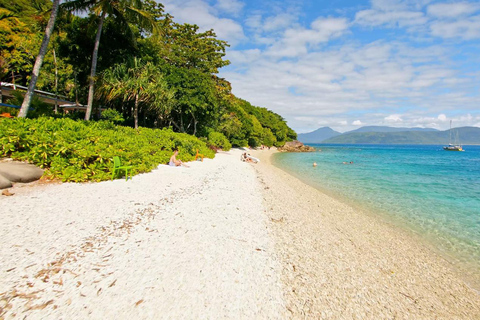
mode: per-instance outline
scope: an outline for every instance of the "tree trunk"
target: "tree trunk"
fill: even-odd
[[[181,132],[181,128],[180,127],[175,121],[171,120],[170,119],[170,123],[174,123],[173,124],[177,129],[177,131],[178,129],[180,133]]]
[[[134,111],[134,115],[135,129],[138,129],[138,115],[139,99],[138,92],[135,96],[135,102]]]
[[[92,56],[92,60],[91,71],[89,81],[89,90],[87,106],[85,117],[85,120],[89,120],[92,112],[93,101],[94,95],[94,88],[96,72],[97,63],[98,57],[98,53],[100,40],[103,24],[106,16],[106,12],[104,11],[101,16],[96,36],[94,48]]]
[[[193,112],[192,115],[194,122],[194,130],[193,135],[196,136],[197,127],[197,123],[199,123],[195,120],[197,119],[193,116]]]
[[[56,115],[58,112],[58,69],[56,55],[55,49],[53,49],[53,53],[55,69],[55,107],[54,111]]]
[[[53,0],[52,10],[49,21],[47,25],[45,33],[38,56],[37,57],[33,69],[31,79],[20,110],[18,116],[19,117],[26,117],[29,109],[36,85],[43,60],[46,54],[51,35],[53,31],[56,18],[58,11],[59,4],[60,0]]]

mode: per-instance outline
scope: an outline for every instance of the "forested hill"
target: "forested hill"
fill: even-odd
[[[350,132],[322,141],[322,143],[343,144],[435,144],[440,145],[449,143],[450,135],[450,130],[442,131],[409,131],[387,132]],[[460,128],[451,129],[452,140],[458,137],[457,141],[462,144],[467,145],[480,145],[480,127],[462,127]]]
[[[214,30],[201,32],[198,26],[178,23],[160,4],[153,0],[127,1],[123,0],[75,1],[66,0],[61,2],[54,29],[35,89],[56,93],[85,106],[89,92],[89,80],[93,79],[93,118],[100,114],[94,110],[101,106],[109,109],[102,116],[123,125],[135,127],[168,128],[207,139],[221,135],[237,146],[282,145],[287,141],[296,138],[296,134],[280,115],[261,107],[256,106],[232,94],[231,86],[227,79],[218,77],[219,69],[231,63],[224,58],[228,43],[216,37]],[[52,7],[52,0],[0,0],[0,81],[28,86],[34,62],[39,50]],[[53,108],[37,99],[30,105],[36,112],[29,112],[28,117],[53,116]],[[0,95],[0,101],[15,105],[21,105],[23,98],[20,94],[13,97]],[[98,32],[101,36],[99,42],[98,61],[93,54]],[[68,117],[83,119],[85,113],[74,114],[70,113]],[[0,112],[10,112],[15,115],[16,110],[0,107]],[[89,73],[97,68],[93,78]],[[106,17],[102,25],[101,17]]]
[[[364,132],[395,132],[416,131],[425,131],[423,132],[430,131],[438,131],[437,129],[429,128],[412,128],[398,127],[378,126],[365,126],[345,133]]]
[[[311,132],[298,134],[298,138],[297,139],[303,143],[319,143],[325,140],[336,136],[341,135],[341,133],[334,130],[328,127],[323,127]]]

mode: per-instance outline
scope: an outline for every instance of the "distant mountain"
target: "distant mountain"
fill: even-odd
[[[439,130],[431,128],[417,128],[419,127],[411,128],[393,127],[383,126],[366,126],[350,131],[344,133],[365,132],[395,132],[416,131],[421,131],[425,132],[432,131],[439,131]]]
[[[375,132],[369,131],[365,132],[353,131],[322,141],[322,143],[343,144],[436,144],[440,145],[449,143],[450,130],[440,131],[434,129],[426,130],[418,130],[420,128],[415,128],[417,130],[385,132]],[[452,137],[458,135],[458,142],[464,145],[480,144],[480,127],[461,127],[452,129]],[[390,128],[393,129],[400,129],[398,128]]]
[[[341,133],[333,130],[331,128],[327,127],[322,127],[312,132],[300,134],[297,135],[297,140],[298,140],[303,143],[320,143],[325,140],[336,136],[341,135]]]

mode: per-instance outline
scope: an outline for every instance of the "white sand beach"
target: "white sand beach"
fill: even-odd
[[[480,319],[480,295],[464,283],[450,268],[445,260],[404,232],[319,192],[271,165],[269,159],[273,151],[251,152],[262,161],[257,164],[240,162],[241,150],[218,153],[215,159],[190,163],[190,168],[174,168],[162,165],[151,173],[139,175],[128,181],[122,179],[100,183],[26,184],[9,189],[14,195],[0,198],[0,233],[0,319],[264,319]]]
[[[273,240],[268,233],[267,218],[264,213],[260,185],[251,164],[240,162],[240,150],[233,150],[228,153],[218,153],[215,159],[189,163],[190,168],[162,166],[150,173],[140,175],[127,182],[123,179],[98,183],[49,185],[9,189],[15,196],[0,198],[1,211],[0,280],[0,318],[55,319],[185,319],[248,318],[279,319],[284,317],[285,309],[279,275],[280,266],[275,259]]]

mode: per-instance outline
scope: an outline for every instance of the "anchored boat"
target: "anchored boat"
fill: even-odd
[[[455,133],[455,141],[456,142],[452,143],[452,121],[450,121],[449,140],[449,144],[448,146],[444,146],[443,149],[447,151],[464,151],[462,147],[458,142],[458,132]]]

